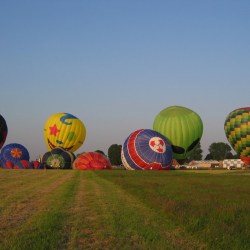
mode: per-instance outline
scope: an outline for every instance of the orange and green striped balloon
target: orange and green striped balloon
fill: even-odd
[[[230,112],[225,121],[224,128],[226,136],[229,142],[233,148],[240,156],[244,163],[249,164],[250,164],[250,107],[246,107],[244,108],[239,108]]]

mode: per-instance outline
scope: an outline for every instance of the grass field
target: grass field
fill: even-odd
[[[182,171],[130,171],[116,170],[112,171],[34,170],[0,170],[0,250],[23,249],[27,250],[52,249],[242,249],[250,249],[250,173],[245,171],[230,172],[218,171],[214,174],[202,172]]]

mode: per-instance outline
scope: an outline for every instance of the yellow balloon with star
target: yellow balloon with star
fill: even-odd
[[[44,137],[46,145],[49,151],[56,147],[61,147],[68,151],[73,152],[82,146],[86,136],[86,129],[82,121],[73,115],[68,113],[56,113],[49,117],[46,122],[44,128]]]

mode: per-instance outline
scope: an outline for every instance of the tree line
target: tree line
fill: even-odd
[[[229,144],[222,142],[215,142],[210,145],[208,151],[210,152],[205,156],[204,160],[215,160],[220,161],[226,159],[238,159],[239,155],[238,154],[234,154],[232,153],[232,149]],[[122,145],[114,144],[112,144],[108,149],[108,157],[112,165],[119,166],[117,165],[122,165],[121,155]],[[185,162],[190,162],[193,160],[202,160],[203,158],[203,151],[199,142],[193,151],[192,151],[191,155],[186,158],[187,159],[179,160],[180,162],[178,163],[182,164]],[[104,154],[102,151],[98,150],[96,151]]]

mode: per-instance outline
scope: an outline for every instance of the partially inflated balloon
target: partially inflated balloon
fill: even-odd
[[[3,162],[3,166],[7,164],[7,166],[11,165],[12,167],[10,168],[26,168],[27,162],[29,162],[29,158],[30,158],[28,150],[23,145],[16,143],[13,143],[6,145],[2,148],[1,153],[1,161]]]
[[[130,134],[128,138],[126,139],[122,148],[121,157],[124,167],[129,170],[166,170],[170,169],[172,161],[172,151],[170,143],[165,136],[155,131],[148,129],[140,129]]]
[[[188,157],[191,153],[195,147],[200,141],[203,131],[203,124],[201,119],[199,115],[195,112],[185,107],[179,106],[170,106],[159,113],[155,118],[153,126],[154,130],[159,132],[165,136],[170,140],[173,151],[173,157],[176,159],[184,159]]]
[[[0,150],[5,142],[7,136],[8,130],[6,122],[4,118],[2,118],[4,117],[0,115]]]
[[[78,155],[73,164],[73,169],[82,170],[100,170],[111,169],[111,164],[108,158],[104,155],[100,153],[96,152],[88,152],[86,153],[85,153]]]
[[[246,108],[241,108],[234,110],[231,112],[229,114],[226,118],[224,126],[225,133],[227,138],[229,142],[237,153],[239,154],[242,160],[245,164],[250,165],[250,107],[244,107]]]
[[[17,163],[13,165],[13,169],[29,169],[33,168],[30,162],[26,160],[20,160],[20,162],[17,162]]]
[[[53,169],[71,169],[74,160],[73,153],[62,148],[58,147],[54,148],[50,151],[45,153],[42,158],[42,164],[46,166],[46,168]]]
[[[48,118],[44,127],[44,137],[48,150],[50,150],[56,147],[61,147],[68,151],[73,152],[77,150],[83,143],[85,139],[86,135],[86,129],[84,125],[81,120],[74,116],[70,114],[66,113],[57,113]]]
[[[35,169],[44,169],[44,164],[41,162],[37,160],[33,161],[31,161],[32,168]]]
[[[12,143],[4,146],[1,151],[1,157],[6,161],[11,161],[15,163],[16,161],[25,160],[29,161],[29,157],[30,158],[28,150],[23,145],[16,143]]]

